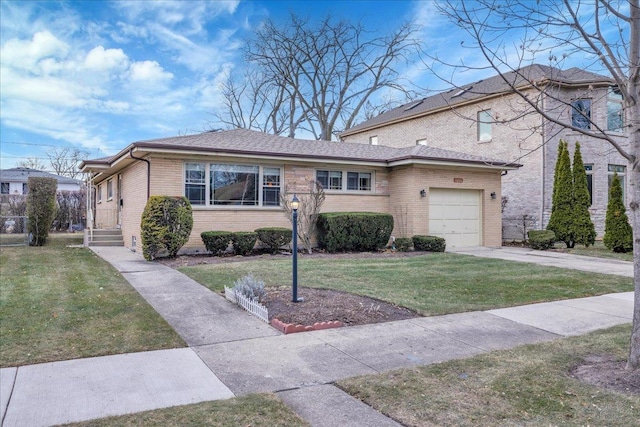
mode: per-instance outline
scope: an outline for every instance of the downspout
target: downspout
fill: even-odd
[[[151,168],[150,161],[146,159],[138,157],[133,156],[133,147],[131,147],[129,153],[129,154],[131,158],[139,161],[143,161],[147,163],[147,200],[149,199],[150,195],[150,176]]]

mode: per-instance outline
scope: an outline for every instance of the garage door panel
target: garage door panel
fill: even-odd
[[[480,191],[474,190],[430,189],[429,198],[429,234],[445,238],[449,247],[476,246],[481,244],[480,207]]]

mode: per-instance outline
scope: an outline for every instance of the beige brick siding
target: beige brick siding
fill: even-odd
[[[516,95],[506,95],[473,104],[402,122],[344,137],[345,142],[368,144],[371,136],[377,135],[379,145],[402,147],[415,145],[417,140],[426,139],[427,145],[522,164],[522,168],[516,171],[510,171],[502,179],[502,193],[508,200],[503,213],[503,236],[505,240],[521,240],[527,229],[538,229],[546,226],[551,207],[551,197],[558,142],[562,138],[569,142],[571,154],[576,141],[580,142],[584,163],[594,165],[593,183],[594,189],[594,202],[591,212],[598,234],[602,235],[604,231],[604,218],[608,196],[607,165],[612,164],[626,165],[626,161],[607,142],[562,129],[547,121],[543,122],[540,114],[533,114]],[[568,104],[574,98],[587,97],[592,98],[592,118],[606,130],[607,110],[606,89],[592,90],[586,92],[563,90],[564,99]],[[478,142],[477,131],[477,112],[490,108],[495,121],[492,125],[492,139],[488,142]],[[567,105],[553,104],[547,98],[544,105],[547,111],[560,116],[566,121],[570,120],[570,109]],[[624,147],[628,144],[623,136],[613,135]]]
[[[420,189],[441,188],[478,189],[484,193],[482,217],[483,234],[482,238],[484,245],[496,245],[500,240],[500,222],[499,211],[500,177],[499,171],[486,172],[481,170],[462,169],[455,171],[446,168],[436,169],[425,167],[402,167],[395,169],[340,166],[319,164],[315,165],[285,164],[283,178],[290,191],[295,190],[302,194],[309,190],[308,182],[314,179],[316,169],[337,169],[347,171],[373,171],[374,190],[370,192],[326,191],[326,199],[321,212],[368,211],[394,214],[396,221],[395,236],[421,234],[428,234],[428,198],[420,197]],[[268,226],[291,227],[290,222],[282,209],[271,207],[249,207],[193,206],[194,225],[191,237],[181,252],[197,252],[205,250],[199,234],[210,230],[249,231]],[[147,165],[143,162],[134,162],[120,172],[122,176],[123,221],[121,225],[126,247],[141,250],[140,221],[146,202]],[[184,196],[184,163],[188,161],[212,161],[204,158],[197,160],[151,155],[146,158],[151,162],[150,195]],[[497,191],[498,200],[487,200],[491,191]],[[115,210],[117,197],[109,204]],[[136,248],[131,247],[133,236],[137,243]],[[462,179],[462,183],[454,183],[454,178]],[[257,164],[245,159],[244,164]],[[403,208],[406,215],[399,212]]]

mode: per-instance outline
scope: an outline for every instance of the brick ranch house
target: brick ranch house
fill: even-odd
[[[498,158],[523,165],[518,170],[510,171],[502,180],[502,193],[506,202],[503,214],[503,239],[508,240],[522,240],[527,230],[544,228],[549,221],[555,167],[559,140],[567,141],[572,156],[576,141],[580,143],[592,202],[590,213],[599,236],[603,236],[609,186],[614,172],[618,173],[625,187],[626,160],[608,142],[560,127],[536,112],[517,95],[499,75],[461,86],[445,92],[392,109],[345,131],[340,136],[344,142],[399,147],[422,145],[476,155]],[[532,65],[504,75],[507,81],[514,83],[516,88],[539,103],[545,113],[581,129],[603,129],[624,148],[628,148],[628,139],[624,131],[625,121],[621,96],[612,79],[575,68],[565,70],[539,65]],[[543,94],[542,89],[549,91],[553,97]]]
[[[88,217],[94,216],[90,229],[120,228],[126,246],[133,250],[139,249],[141,216],[149,195],[186,196],[192,204],[194,225],[191,236],[182,252],[204,251],[200,233],[209,230],[248,231],[267,226],[291,227],[279,201],[280,191],[302,194],[309,191],[309,184],[315,179],[324,186],[326,197],[322,212],[363,211],[389,213],[395,216],[395,235],[435,234],[446,238],[449,246],[501,246],[500,188],[502,171],[518,168],[505,162],[424,146],[396,148],[324,141],[299,140],[241,129],[134,142],[112,157],[83,161],[81,171],[89,173],[92,199]]]

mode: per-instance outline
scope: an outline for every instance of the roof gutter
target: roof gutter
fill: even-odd
[[[150,161],[146,159],[138,157],[133,156],[133,151],[134,147],[132,146],[129,151],[129,155],[132,159],[146,162],[147,166],[147,200],[149,199],[150,195],[150,176],[151,168]]]

